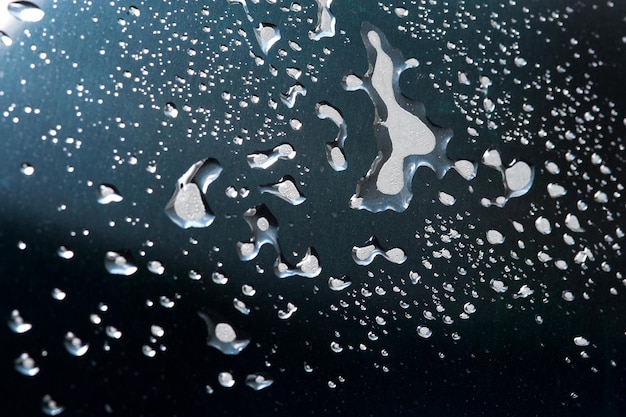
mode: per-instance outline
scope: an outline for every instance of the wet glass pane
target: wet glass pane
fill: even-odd
[[[337,415],[387,416],[584,415],[619,416],[625,413],[626,311],[623,255],[625,97],[623,89],[626,5],[617,1],[461,1],[417,0],[396,2],[311,0],[105,1],[0,1],[0,157],[0,337],[0,374],[4,415],[308,416]]]

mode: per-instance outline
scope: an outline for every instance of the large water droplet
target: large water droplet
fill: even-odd
[[[23,22],[37,22],[43,19],[45,12],[32,2],[26,1],[15,1],[10,3],[7,7],[9,13],[16,19]]]

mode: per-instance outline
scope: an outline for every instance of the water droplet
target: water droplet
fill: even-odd
[[[245,384],[249,387],[256,391],[262,390],[272,385],[274,381],[268,375],[260,373],[254,374],[249,374],[246,378]]]
[[[178,179],[176,187],[173,194],[165,208],[166,213],[171,220],[180,227],[185,229],[190,228],[200,228],[207,227],[214,221],[215,216],[210,209],[204,198],[210,184],[218,178],[222,171],[221,165],[214,159],[205,159],[195,163]]]
[[[14,362],[15,369],[23,375],[28,376],[34,376],[39,373],[40,369],[36,364],[33,358],[27,353],[22,353]]]
[[[141,350],[142,350],[143,355],[149,358],[153,358],[155,357],[157,352],[156,351],[155,349],[148,345],[143,345]]]
[[[18,310],[12,310],[8,323],[9,326],[12,331],[19,334],[25,333],[32,329],[32,324],[25,321]]]
[[[224,285],[228,283],[228,277],[226,277],[223,273],[217,272],[213,272],[211,276],[213,282],[219,285]]]
[[[34,174],[35,170],[35,168],[29,163],[25,162],[21,164],[20,169],[21,173],[27,176],[30,176]]]
[[[115,186],[108,184],[99,184],[97,191],[97,200],[99,204],[107,205],[106,204],[121,202],[123,198]]]
[[[164,107],[164,113],[166,117],[173,119],[177,118],[179,112],[175,104],[171,102],[167,102]]]
[[[58,288],[54,288],[51,293],[52,297],[56,300],[58,301],[62,301],[66,298],[67,294],[62,290]]]
[[[274,25],[270,23],[260,23],[254,30],[254,34],[261,49],[265,55],[267,55],[272,46],[281,39],[281,35],[279,29]]]
[[[245,303],[237,298],[233,298],[233,304],[234,308],[238,310],[240,312],[245,315],[249,315],[251,310],[250,309]]]
[[[243,285],[242,286],[242,294],[247,295],[245,296],[251,297],[255,295],[256,294],[256,290],[250,285],[245,284]]]
[[[399,248],[392,248],[388,250],[383,250],[378,242],[377,237],[373,236],[366,242],[365,246],[354,246],[352,249],[352,256],[354,261],[359,265],[368,265],[373,262],[374,258],[379,255],[392,263],[401,264],[405,262],[407,258],[403,250]]]
[[[298,189],[292,176],[284,176],[278,183],[269,185],[259,186],[259,191],[262,193],[267,193],[275,196],[295,206],[303,203],[306,199]]]
[[[8,47],[12,45],[13,44],[13,40],[8,34],[3,31],[0,31],[0,41],[3,45]]]
[[[64,340],[64,345],[66,349],[71,355],[76,356],[82,356],[86,354],[89,348],[89,344],[85,343],[71,331],[66,333]]]
[[[330,277],[328,281],[328,285],[331,290],[336,291],[341,291],[344,289],[349,287],[352,283],[347,277],[343,276],[345,277],[339,278]]]
[[[348,165],[344,152],[344,147],[347,136],[347,125],[340,111],[329,103],[325,102],[316,103],[316,108],[315,108],[318,118],[331,120],[338,127],[338,132],[336,138],[332,141],[326,143],[326,149],[327,159],[331,167],[336,171],[341,171],[346,170]]]
[[[490,281],[490,286],[495,292],[499,293],[503,293],[507,291],[509,287],[505,285],[503,281],[494,279],[493,279],[491,280]]]
[[[218,376],[218,381],[220,385],[226,388],[230,388],[234,386],[235,385],[235,381],[232,374],[229,372],[220,372]]]
[[[223,320],[219,320],[211,317],[207,314],[200,312],[198,314],[205,322],[208,331],[207,344],[217,349],[227,355],[236,355],[246,348],[250,342],[250,339],[242,336],[234,328],[231,324]]]
[[[447,193],[443,192],[439,192],[438,194],[438,198],[439,200],[443,205],[450,206],[454,205],[456,202],[456,198],[453,196]]]
[[[494,149],[489,149],[483,154],[482,163],[491,168],[498,170],[501,174],[505,191],[504,195],[491,199],[483,199],[482,204],[486,206],[494,205],[498,207],[503,207],[512,198],[519,197],[527,193],[530,189],[534,180],[534,168],[525,162],[521,161],[512,161],[506,168],[503,164],[499,152]]]
[[[45,12],[32,2],[26,1],[15,1],[10,3],[7,7],[9,13],[16,19],[23,22],[37,22],[43,19]]]
[[[278,318],[282,320],[286,320],[290,318],[298,309],[293,303],[289,302],[287,306],[286,310],[281,310],[283,309],[278,310]]]
[[[578,336],[574,338],[574,342],[577,346],[582,347],[589,346],[590,344],[590,342],[585,338],[581,336]]]
[[[316,0],[318,6],[317,19],[317,23],[315,29],[309,32],[309,37],[311,40],[318,41],[325,37],[335,37],[335,29],[336,19],[330,10],[331,5],[333,0]]]
[[[289,108],[293,108],[296,103],[297,96],[306,96],[307,92],[306,88],[304,88],[301,84],[297,83],[292,86],[289,89],[286,93],[281,93],[280,97],[282,102]]]
[[[105,268],[109,274],[127,276],[133,275],[138,269],[138,268],[130,251],[126,250],[121,250],[119,251],[107,251],[105,255]]]
[[[406,8],[402,7],[396,7],[394,10],[394,12],[398,17],[403,18],[407,17],[409,15],[409,11]]]
[[[361,36],[367,51],[369,66],[368,72],[362,78],[350,73],[343,77],[343,85],[347,91],[365,90],[376,108],[374,123],[374,131],[379,148],[379,152],[366,175],[358,182],[356,192],[352,197],[350,203],[352,208],[377,212],[385,210],[403,211],[407,209],[413,195],[411,189],[413,177],[418,167],[427,166],[437,173],[438,177],[442,178],[448,170],[456,166],[447,156],[447,145],[452,137],[452,130],[441,128],[432,124],[428,118],[423,104],[415,100],[411,100],[400,93],[399,80],[403,71],[416,65],[417,60],[405,60],[398,50],[393,49],[382,32],[367,22],[362,25]]]
[[[513,298],[526,298],[531,295],[534,294],[534,290],[533,290],[525,284],[521,286],[517,293],[513,295]]]
[[[558,184],[553,183],[549,183],[547,186],[547,190],[549,194],[552,198],[558,198],[566,195],[567,194],[567,190],[562,186]]]
[[[61,414],[65,409],[64,407],[59,404],[49,395],[44,395],[42,399],[41,408],[42,412],[47,415],[52,416],[56,416]]]
[[[60,246],[57,250],[57,254],[60,258],[64,259],[69,260],[73,258],[75,254],[73,250],[72,250],[66,246]]]
[[[550,222],[546,217],[540,216],[535,221],[535,226],[536,228],[541,234],[546,235],[551,234],[552,230]]]
[[[109,337],[116,340],[120,339],[122,337],[122,333],[120,330],[113,326],[106,326],[105,331],[108,337]]]
[[[163,275],[165,271],[165,268],[161,261],[155,260],[154,260],[148,262],[147,267],[150,272],[156,275]]]
[[[490,244],[495,245],[504,243],[505,239],[501,232],[492,229],[487,231],[486,236],[487,240]]]
[[[262,169],[267,169],[277,162],[279,159],[284,160],[291,160],[296,156],[296,152],[292,146],[286,142],[277,146],[270,151],[251,154],[247,156],[248,163],[251,168]]]

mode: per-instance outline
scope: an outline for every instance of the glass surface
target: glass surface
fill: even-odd
[[[626,4],[618,1],[458,1],[420,0],[400,2],[308,0],[106,1],[1,1],[0,6],[0,135],[0,318],[0,374],[3,415],[150,416],[492,416],[619,416],[625,414],[626,314],[623,245],[624,181]]]

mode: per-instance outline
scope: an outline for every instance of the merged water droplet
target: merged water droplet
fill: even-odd
[[[338,127],[338,133],[334,141],[328,142],[326,144],[326,149],[327,159],[331,167],[336,171],[341,171],[346,170],[348,166],[344,151],[345,140],[347,139],[347,125],[339,109],[326,102],[321,102],[316,104],[316,108],[315,108],[318,118],[331,120]]]
[[[403,250],[399,248],[393,248],[386,250],[382,249],[376,237],[372,236],[366,243],[364,246],[354,246],[352,249],[352,259],[359,265],[367,265],[371,264],[376,256],[381,256],[390,262],[397,264],[401,264],[405,262],[407,258]]]
[[[328,285],[331,290],[336,291],[341,291],[344,289],[348,288],[352,283],[347,277],[338,278],[330,277],[328,281]]]
[[[246,385],[256,391],[259,391],[267,388],[273,384],[274,380],[265,373],[256,373],[247,375],[245,383]]]
[[[177,185],[172,196],[165,207],[165,212],[172,221],[180,227],[185,229],[190,228],[200,228],[207,227],[214,221],[215,217],[204,197],[208,190],[209,185],[217,179],[222,172],[222,168],[217,160],[211,158],[201,160],[192,165],[177,181]]]
[[[64,345],[66,349],[71,355],[79,357],[85,355],[89,349],[89,344],[83,341],[71,331],[68,331],[64,338]]]
[[[20,165],[20,172],[25,175],[27,176],[31,176],[35,173],[35,169],[33,165],[29,163],[25,162]]]
[[[407,69],[419,65],[416,59],[405,60],[400,52],[392,47],[379,29],[366,22],[362,26],[361,35],[368,54],[369,69],[365,75],[361,77],[348,73],[343,80],[344,88],[349,91],[362,90],[366,91],[375,107],[374,131],[379,151],[369,171],[359,182],[355,193],[350,200],[351,208],[364,209],[374,212],[386,210],[403,211],[407,208],[413,195],[411,189],[412,179],[418,167],[427,166],[437,173],[441,179],[450,168],[457,168],[456,164],[447,157],[447,146],[452,137],[452,131],[433,125],[427,117],[424,104],[401,95],[399,84],[400,74]],[[476,170],[473,163],[465,161],[458,166],[467,179],[472,179]],[[468,165],[472,167],[471,173],[466,173]]]
[[[267,193],[275,196],[285,201],[294,206],[302,204],[307,198],[300,192],[295,183],[295,180],[290,176],[284,176],[279,182],[275,184],[259,186],[260,193]]]
[[[503,207],[512,198],[519,197],[527,193],[532,186],[535,174],[534,167],[523,161],[512,161],[509,165],[505,167],[502,162],[500,154],[496,149],[489,149],[483,154],[482,163],[489,167],[497,170],[501,173],[503,185],[505,190],[504,195],[491,199],[483,198],[480,202],[486,207],[494,205],[498,207]]]
[[[51,416],[56,416],[61,414],[65,409],[65,407],[57,403],[49,394],[43,396],[41,404],[41,409],[44,414]]]
[[[334,37],[335,33],[336,17],[331,13],[330,8],[333,0],[316,0],[318,6],[317,19],[317,23],[315,29],[309,32],[309,37],[311,40],[318,41],[323,38],[328,37]]]
[[[23,375],[28,376],[34,376],[39,373],[40,369],[36,364],[33,358],[27,353],[22,353],[14,362],[14,366],[17,371]]]
[[[297,96],[306,96],[307,91],[305,87],[298,83],[292,85],[286,93],[281,93],[280,97],[282,102],[289,108],[293,108],[296,103]]]
[[[121,250],[115,251],[111,250],[106,252],[104,264],[106,269],[109,274],[127,276],[133,275],[138,269],[137,265],[131,252],[127,250]]]
[[[102,184],[98,185],[97,194],[97,200],[99,204],[107,205],[106,204],[121,202],[123,199],[122,195],[118,191],[115,186],[108,184]]]
[[[178,116],[179,112],[175,104],[171,102],[167,102],[164,107],[163,113],[169,118],[174,119]]]
[[[19,334],[25,333],[32,329],[32,324],[25,321],[18,310],[12,310],[8,323],[9,326],[12,331]]]
[[[248,163],[251,168],[260,169],[267,169],[273,165],[279,160],[290,160],[295,158],[296,152],[293,147],[293,146],[287,143],[284,143],[277,146],[270,151],[255,153],[248,155],[247,158]]]

